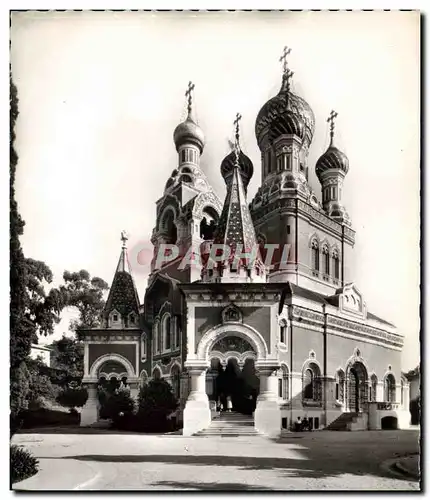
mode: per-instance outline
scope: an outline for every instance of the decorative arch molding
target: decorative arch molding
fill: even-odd
[[[107,380],[111,380],[112,378],[116,378],[120,382],[123,378],[128,376],[126,372],[117,373],[113,372],[109,373],[104,372],[100,372],[98,376],[99,379],[103,377]]]
[[[354,354],[348,359],[345,368],[345,374],[348,375],[352,367],[355,363],[359,363],[362,364],[365,369],[366,373],[366,380],[369,380],[369,373],[370,371],[368,366],[366,362],[362,356],[360,350],[357,348],[354,349]]]
[[[157,318],[160,320],[166,313],[169,313],[170,315],[172,305],[170,301],[168,300],[166,300],[161,306],[156,317]]]
[[[239,322],[229,322],[231,323],[218,325],[212,328],[204,334],[197,347],[197,359],[208,360],[211,350],[215,343],[230,335],[234,335],[240,337],[249,342],[257,354],[258,361],[268,358],[268,349],[265,341],[259,332],[250,326]]]
[[[215,194],[211,191],[209,192],[203,192],[197,195],[194,204],[192,212],[193,218],[198,219],[203,218],[203,213],[207,207],[208,208],[213,209],[217,214],[218,219],[220,215],[223,207],[221,202]]]
[[[316,243],[318,248],[320,248],[321,244],[320,245],[320,240],[317,234],[318,233],[313,233],[309,238],[309,248],[312,248],[315,241]]]
[[[176,367],[178,370],[180,374],[182,370],[180,363],[177,361],[176,361],[171,365],[169,375],[172,376],[173,369]]]
[[[320,364],[319,361],[317,361],[316,357],[311,357],[311,356],[307,359],[306,359],[302,366],[302,370],[301,371],[303,375],[305,372],[312,364],[318,367],[319,371],[319,375],[321,375],[323,372]]]
[[[123,356],[118,354],[107,354],[101,356],[94,361],[90,369],[89,373],[91,378],[98,378],[98,372],[101,367],[105,362],[110,361],[115,361],[123,365],[127,373],[127,377],[136,377],[136,373],[130,361]]]
[[[160,379],[163,378],[163,371],[160,365],[157,363],[152,370],[151,377],[154,378],[154,374],[157,370],[158,371],[160,375]]]
[[[166,205],[168,206],[165,206],[160,214],[159,219],[158,229],[159,231],[163,231],[167,229],[165,226],[165,222],[166,216],[168,212],[172,212],[173,216],[173,222],[176,226],[176,221],[178,216],[177,212],[174,206],[170,204]]]
[[[142,379],[147,380],[148,378],[148,374],[146,370],[145,369],[141,370],[141,371],[139,375],[139,379],[144,380]]]
[[[251,351],[247,351],[243,353],[241,353],[234,351],[230,351],[222,353],[219,351],[211,351],[209,354],[209,361],[214,359],[218,359],[223,366],[227,365],[230,359],[235,359],[239,365],[243,365],[247,359],[251,359],[255,362],[257,361],[257,357],[256,353]]]

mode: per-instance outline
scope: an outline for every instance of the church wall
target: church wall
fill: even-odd
[[[292,372],[301,373],[304,362],[309,358],[309,353],[312,349],[315,353],[315,358],[319,363],[323,371],[323,333],[305,328],[307,327],[302,327],[292,326],[292,349],[293,363]]]
[[[381,382],[388,369],[388,365],[391,365],[396,379],[396,383],[400,383],[400,370],[401,352],[373,344],[328,334],[327,337],[327,365],[328,375],[334,375],[340,366],[344,371],[348,360],[353,354],[355,348],[358,348],[364,360],[368,367],[369,373],[375,372],[378,378]]]
[[[132,365],[135,370],[136,368],[136,344],[123,344],[117,343],[95,344],[89,343],[89,365],[90,369],[94,362],[101,356],[111,354],[118,354],[126,358]]]
[[[354,272],[354,250],[352,246],[346,243],[345,242],[344,249],[344,282],[346,283],[353,282],[355,273]]]

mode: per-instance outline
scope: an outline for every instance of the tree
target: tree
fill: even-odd
[[[65,284],[60,287],[60,292],[68,307],[73,307],[78,310],[79,316],[77,320],[72,320],[70,326],[70,330],[76,332],[79,339],[79,330],[86,328],[91,328],[99,326],[100,322],[101,314],[105,305],[104,294],[109,288],[107,283],[100,278],[96,277],[91,278],[89,272],[85,270],[77,272],[64,271],[63,277]]]
[[[50,346],[52,348],[51,365],[55,369],[63,371],[67,378],[63,382],[63,384],[68,384],[71,380],[82,379],[84,370],[84,359],[83,344],[75,338],[66,336],[63,334],[62,338],[53,342]]]

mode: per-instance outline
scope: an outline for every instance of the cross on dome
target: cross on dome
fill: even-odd
[[[287,56],[290,54],[291,50],[291,48],[288,48],[286,45],[283,50],[283,54],[281,56],[279,60],[283,65],[283,73],[286,73],[288,68]]]
[[[191,112],[192,102],[192,91],[194,90],[195,86],[195,84],[194,84],[190,81],[188,85],[188,87],[185,93],[185,95],[188,100],[188,110],[189,114]]]
[[[327,118],[327,122],[330,123],[330,146],[333,142],[335,123],[334,125],[335,118],[338,116],[338,113],[333,110],[330,113],[329,117]]]

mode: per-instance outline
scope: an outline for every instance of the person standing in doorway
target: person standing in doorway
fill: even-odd
[[[227,395],[227,412],[231,412],[232,410],[232,402],[230,394],[228,397]]]

